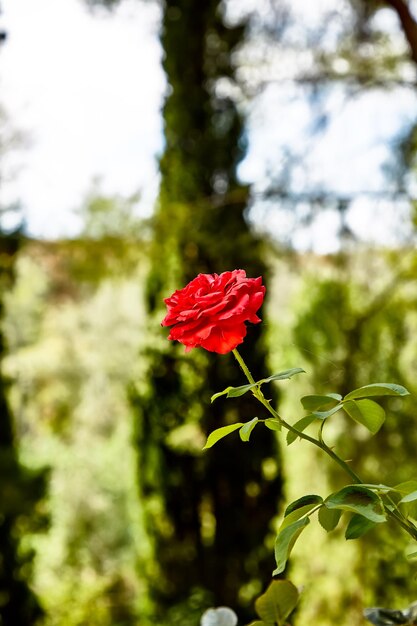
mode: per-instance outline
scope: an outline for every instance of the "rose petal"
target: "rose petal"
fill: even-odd
[[[204,349],[221,354],[225,354],[230,352],[243,342],[243,340],[246,335],[247,330],[245,325],[242,324],[233,329],[224,330],[219,327],[214,328],[207,339],[203,340],[200,344]]]

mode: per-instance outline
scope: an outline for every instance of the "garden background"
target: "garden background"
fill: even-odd
[[[0,617],[4,625],[89,626],[173,625],[198,626],[203,610],[223,603],[234,608],[243,624],[254,618],[253,601],[271,580],[274,534],[286,500],[342,485],[342,478],[319,454],[297,441],[288,449],[279,434],[255,431],[248,444],[233,435],[210,451],[201,451],[208,433],[221,425],[253,418],[255,408],[247,397],[210,403],[211,394],[243,381],[230,356],[211,355],[198,349],[188,353],[165,339],[163,299],[198,274],[244,268],[251,277],[263,275],[268,295],[260,325],[250,328],[242,350],[256,377],[300,365],[307,375],[277,384],[271,392],[291,422],[302,416],[299,396],[313,392],[345,392],[377,380],[402,384],[412,392],[409,400],[387,400],[388,420],[376,439],[371,439],[364,428],[335,421],[330,436],[369,482],[399,483],[415,477],[415,403],[417,363],[416,143],[417,131],[417,3],[400,0],[353,0],[317,2],[315,12],[307,1],[221,2],[214,0],[168,0],[163,4],[124,0],[138,11],[154,6],[165,81],[162,115],[164,140],[158,156],[159,190],[151,211],[145,180],[130,192],[106,189],[106,181],[93,180],[74,209],[76,227],[47,238],[31,226],[30,199],[19,195],[18,155],[30,150],[9,109],[2,107],[0,137],[1,384],[0,389]],[[304,591],[292,623],[359,625],[366,605],[405,606],[417,599],[415,567],[401,556],[408,541],[388,526],[351,544],[340,533],[308,528],[294,550],[288,575]],[[98,24],[116,19],[125,2],[77,3]],[[117,132],[118,119],[102,119],[102,134]],[[5,31],[0,52],[1,63],[14,33]],[[88,107],[88,88],[80,103]]]

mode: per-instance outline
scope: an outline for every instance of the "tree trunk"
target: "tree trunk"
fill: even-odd
[[[249,190],[237,181],[236,168],[245,151],[241,118],[232,99],[220,91],[233,83],[232,53],[244,36],[244,26],[225,27],[219,0],[167,0],[161,38],[169,90],[164,109],[166,147],[161,160],[161,192],[154,222],[154,243],[147,289],[148,309],[158,329],[157,349],[148,351],[150,386],[141,396],[132,398],[138,408],[137,433],[140,459],[139,481],[147,513],[146,517],[158,571],[150,580],[150,590],[159,611],[157,623],[174,623],[182,604],[184,615],[194,611],[197,625],[202,608],[208,605],[225,604],[239,609],[241,620],[253,615],[252,598],[270,579],[274,565],[272,547],[265,544],[271,518],[276,514],[282,487],[276,444],[272,433],[261,427],[253,432],[251,444],[241,443],[237,437],[229,437],[207,452],[201,451],[206,435],[214,429],[234,421],[246,421],[257,415],[259,408],[249,396],[232,400],[219,399],[211,406],[210,396],[228,385],[239,385],[245,382],[231,355],[212,355],[198,348],[185,356],[183,347],[163,340],[159,323],[164,315],[163,299],[200,273],[210,273],[242,268],[250,278],[266,274],[261,244],[250,231],[245,219]],[[265,346],[261,340],[259,327],[250,328],[241,350],[256,378],[265,375]],[[267,458],[271,472],[265,472]]]

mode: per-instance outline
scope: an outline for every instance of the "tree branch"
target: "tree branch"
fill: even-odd
[[[417,22],[413,16],[408,5],[405,0],[385,0],[387,5],[391,6],[397,13],[402,29],[410,47],[411,57],[415,64],[417,64]]]

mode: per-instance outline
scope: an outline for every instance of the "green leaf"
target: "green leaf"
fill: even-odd
[[[240,428],[245,425],[242,423],[237,423],[222,427],[215,430],[209,435],[206,443],[202,450],[210,448],[221,439],[236,430]]]
[[[289,581],[285,580],[274,580],[269,586],[265,593],[255,600],[255,609],[257,614],[263,621],[259,623],[274,624],[278,626],[283,626],[287,618],[294,609],[298,603],[299,595],[297,588]]]
[[[417,500],[412,500],[408,501],[403,498],[414,493],[417,489],[417,480],[410,480],[399,484],[395,486],[395,491],[399,492],[403,497],[400,502],[405,508],[407,517],[417,518]]]
[[[386,517],[380,497],[371,490],[360,485],[352,485],[346,487],[335,493],[330,495],[324,502],[325,506],[330,509],[339,509],[351,511],[359,514],[376,523],[381,523],[386,521]]]
[[[254,384],[248,384],[243,386],[235,387],[231,387],[227,393],[227,397],[239,397],[243,395],[248,391],[252,389],[258,385]]]
[[[367,399],[361,399],[357,400],[349,400],[343,404],[345,410],[352,419],[365,426],[372,434],[376,434],[384,422],[385,420],[385,412],[383,408],[374,401]]]
[[[318,504],[323,504],[323,498],[318,495],[312,494],[303,496],[289,504],[285,510],[284,517],[288,516],[291,513],[299,509],[308,505],[312,505],[311,509]]]
[[[364,386],[354,390],[345,396],[343,400],[349,400],[359,398],[366,398],[374,396],[404,396],[409,395],[409,391],[404,387],[398,384],[384,383],[377,383]]]
[[[375,527],[376,523],[358,514],[354,514],[351,518],[346,529],[345,536],[346,539],[349,540],[358,538],[362,536],[371,529]]]
[[[334,393],[330,393],[325,395],[306,395],[301,398],[301,402],[304,409],[308,411],[314,411],[321,408],[325,408],[327,406],[336,404],[342,400],[342,395]]]
[[[233,387],[229,386],[224,390],[215,394],[211,398],[211,402],[212,402],[219,397],[226,394],[226,397],[238,397],[243,395],[253,388],[257,386],[257,382],[253,384],[249,384],[237,387]]]
[[[417,490],[417,481],[415,480],[410,480],[399,484],[394,487],[394,490],[404,495],[412,493],[412,492]]]
[[[264,422],[265,426],[274,431],[281,431],[281,425],[279,421],[273,418],[266,418]]]
[[[296,521],[279,532],[276,538],[275,545],[275,556],[277,567],[273,572],[273,576],[277,575],[283,572],[293,547],[298,537],[310,521],[308,517],[305,517]]]
[[[268,383],[272,381],[289,379],[293,376],[300,373],[306,373],[304,372],[306,371],[301,368],[293,368],[270,376],[270,377],[260,380],[259,383],[260,384]]]
[[[213,401],[215,400],[223,395],[228,394],[228,392],[233,388],[229,386],[225,390],[216,393],[211,396],[211,403],[215,402]]]
[[[263,621],[262,621],[257,620],[252,622],[247,626],[272,626],[274,625],[268,624]]]
[[[405,550],[405,557],[409,560],[411,560],[417,557],[417,554],[416,547],[415,543],[411,543],[413,544],[409,544]]]
[[[386,485],[382,484],[373,484],[361,483],[361,486],[364,487],[368,488],[374,491],[386,493],[391,492],[389,491],[394,492],[398,490],[394,487],[390,487]],[[417,487],[417,482],[416,484],[416,489]]]
[[[341,516],[342,511],[339,509],[328,509],[325,505],[319,509],[318,518],[319,522],[324,529],[328,532],[334,530],[337,526]]]
[[[326,411],[315,411],[311,414],[318,418],[323,420],[326,419],[337,412],[342,408],[345,406],[341,403],[339,403],[334,407]]]
[[[285,516],[279,528],[279,532],[281,532],[287,527],[291,525],[296,521],[306,516],[314,509],[316,505],[312,504],[308,504],[298,509],[293,511]]]
[[[245,442],[248,442],[252,431],[256,425],[259,421],[260,420],[256,417],[251,420],[243,425],[240,430],[239,433],[241,440]]]
[[[252,389],[266,383],[276,380],[282,380],[290,378],[296,374],[301,373],[305,373],[303,369],[299,368],[293,368],[273,375],[267,378],[261,380],[254,383],[248,384],[242,386],[236,387],[229,386],[224,390],[220,392],[214,394],[211,398],[211,402],[224,395],[229,398],[230,397],[238,397],[243,395]]]
[[[310,415],[305,416],[299,420],[293,425],[297,430],[302,432],[312,423],[317,419],[315,415],[310,414]],[[287,435],[287,445],[289,445],[297,439],[297,435],[290,430]]]
[[[301,498],[290,504],[287,508],[284,514],[284,519],[280,526],[279,531],[280,532],[285,528],[289,526],[294,522],[298,520],[306,515],[312,511],[317,505],[322,503],[323,499],[319,496],[313,495],[309,495]]]
[[[403,503],[411,502],[417,500],[417,490],[412,492],[411,492],[404,496],[399,502],[400,504]]]

